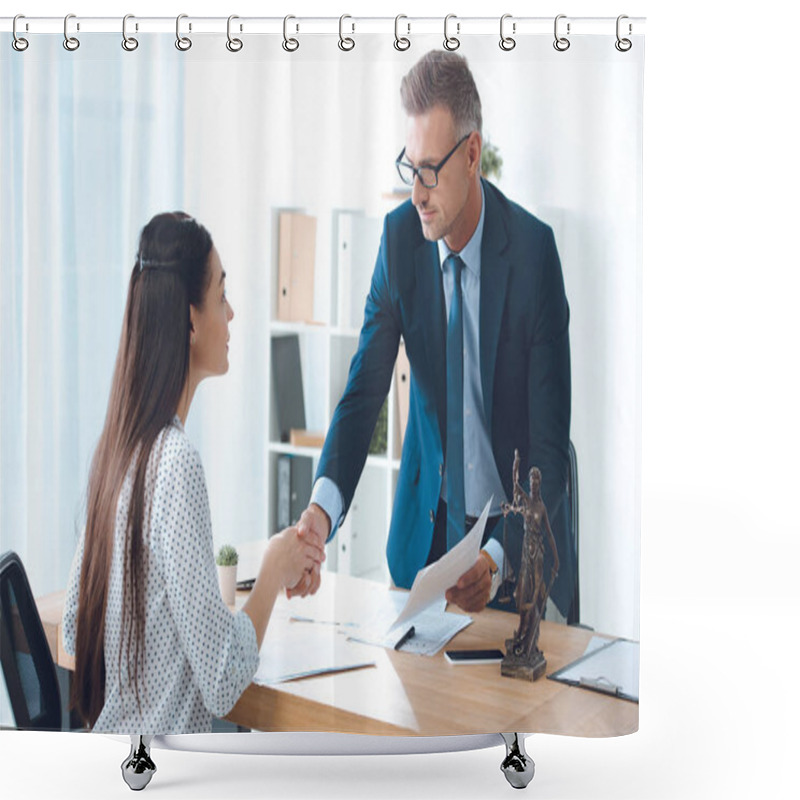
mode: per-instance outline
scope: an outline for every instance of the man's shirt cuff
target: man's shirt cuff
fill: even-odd
[[[312,492],[310,502],[315,503],[321,507],[329,517],[331,521],[331,530],[328,541],[333,537],[340,524],[344,505],[341,493],[338,487],[330,478],[322,476],[315,483]]]
[[[490,538],[483,547],[483,548],[494,561],[498,568],[498,572],[501,577],[501,582],[504,575],[504,568],[505,554],[501,542],[494,538]],[[490,601],[494,598],[494,593],[490,599]]]

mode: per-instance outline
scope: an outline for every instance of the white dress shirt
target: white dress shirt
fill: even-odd
[[[463,305],[464,383],[463,391],[464,475],[465,506],[467,515],[478,517],[487,501],[492,498],[489,514],[495,516],[501,514],[501,505],[506,499],[494,459],[488,426],[485,418],[481,376],[480,351],[480,305],[481,249],[485,215],[485,203],[481,186],[481,212],[478,224],[471,238],[458,254],[464,264],[461,274],[462,301]],[[449,319],[451,301],[454,287],[453,266],[447,259],[452,252],[443,239],[437,240],[442,276],[447,318]],[[442,499],[446,500],[446,479],[442,487]],[[449,468],[445,459],[445,471]]]

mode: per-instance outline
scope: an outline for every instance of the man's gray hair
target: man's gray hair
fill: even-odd
[[[454,121],[456,138],[460,139],[475,129],[481,133],[482,119],[480,98],[472,74],[464,57],[446,50],[432,50],[424,55],[402,79],[400,91],[404,111],[410,116],[418,116],[431,110],[434,106],[439,105],[450,111]]]

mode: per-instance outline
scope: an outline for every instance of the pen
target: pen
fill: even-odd
[[[415,627],[412,625],[408,630],[401,638],[397,643],[394,648],[395,650],[399,650],[408,640],[414,636],[415,631]]]
[[[310,623],[325,624],[337,626],[356,627],[356,623],[348,622],[343,622],[332,620],[318,620],[308,617],[294,615],[290,617],[290,622],[303,622]]]
[[[616,696],[621,692],[621,687],[601,676],[595,679],[591,678],[581,677],[578,684],[582,687],[593,689],[598,691]]]

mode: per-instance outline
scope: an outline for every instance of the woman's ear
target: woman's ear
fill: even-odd
[[[194,306],[190,304],[190,344],[194,345],[196,334],[196,324],[195,326],[197,312]]]

